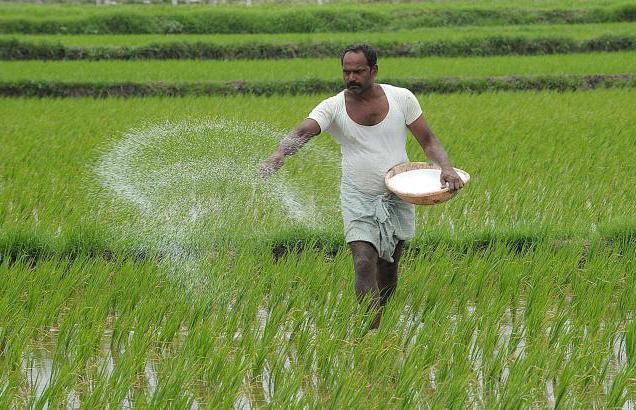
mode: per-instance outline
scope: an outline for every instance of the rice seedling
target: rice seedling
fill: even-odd
[[[98,9],[92,4],[76,4],[50,3],[43,5],[4,3],[1,10],[8,17],[28,17],[37,18],[78,16],[85,17],[98,14],[109,14],[113,9]],[[149,15],[179,12],[188,13],[194,11],[216,10],[205,5],[197,4],[180,4],[177,10],[169,4],[121,4],[116,8],[123,11],[133,11],[142,12]],[[571,7],[572,3],[568,0],[545,0],[529,3],[513,0],[488,0],[481,3],[483,6],[495,8],[504,8],[521,5],[525,8]],[[464,8],[468,6],[475,6],[474,2],[463,0],[437,0],[419,6],[426,9],[443,9]],[[576,3],[577,7],[584,8],[592,8],[630,4],[622,0],[603,0],[599,1],[587,0],[581,0]],[[361,2],[364,7],[372,6],[380,9],[395,8],[414,5],[408,3],[404,4],[369,4]],[[327,4],[318,6],[313,2],[307,2],[306,6],[310,9],[316,9],[333,7],[339,8],[348,4]],[[233,9],[241,11],[245,10],[245,4],[228,4],[219,4],[216,9]],[[278,4],[270,2],[264,2],[264,7],[255,7],[279,10],[288,8],[289,4]],[[343,2],[351,5],[356,2]],[[259,2],[254,2],[256,6]]]
[[[114,261],[105,264],[83,256],[71,263],[60,259],[41,263],[34,272],[26,261],[1,265],[0,301],[14,308],[1,310],[0,323],[6,341],[1,365],[5,402],[36,405],[69,403],[124,405],[160,405],[167,402],[183,405],[310,406],[334,405],[427,406],[452,403],[479,407],[517,403],[531,406],[592,404],[622,406],[634,397],[628,383],[636,370],[625,357],[632,352],[623,341],[631,338],[630,318],[634,309],[634,249],[619,253],[612,247],[595,248],[580,268],[581,248],[541,246],[523,255],[498,244],[485,251],[463,255],[442,247],[427,255],[407,254],[397,293],[389,304],[378,333],[364,333],[367,319],[355,300],[349,255],[341,251],[328,261],[321,252],[310,251],[274,262],[266,248],[224,249],[217,257],[204,259],[199,274],[209,276],[211,283],[196,299],[173,282],[163,280],[164,268],[154,263]],[[49,306],[47,320],[30,308],[34,304],[46,305],[49,297],[66,302]],[[596,291],[599,285],[613,291]],[[595,305],[589,306],[591,291]]]
[[[205,251],[226,240],[256,240],[314,235],[325,238],[339,237],[341,229],[337,195],[339,168],[337,147],[326,134],[311,142],[307,150],[289,159],[278,189],[289,188],[280,195],[253,180],[226,178],[221,165],[233,160],[239,175],[247,176],[284,134],[323,97],[262,97],[102,100],[3,100],[2,120],[6,127],[2,137],[0,193],[3,255],[93,252],[102,255],[125,252],[142,255],[162,249],[165,257],[171,246]],[[546,236],[583,239],[600,234],[628,240],[633,229],[634,200],[633,179],[630,106],[632,99],[630,91],[609,90],[584,93],[502,93],[486,95],[420,96],[426,118],[449,151],[454,164],[475,175],[466,191],[447,204],[418,210],[419,242],[443,240],[480,241],[490,237],[530,243]],[[426,160],[415,140],[408,140],[407,149],[411,160]],[[217,216],[210,207],[221,199],[237,204]],[[143,197],[150,200],[152,211],[144,211]],[[223,123],[236,124],[224,131],[217,126]],[[26,112],[32,118],[29,123],[20,120]],[[243,207],[244,201],[252,201],[253,207]],[[166,222],[170,214],[175,217],[173,223]],[[238,183],[242,190],[232,189]]]
[[[172,82],[249,80],[254,81],[284,81],[310,79],[337,80],[341,69],[339,60],[335,58],[320,59],[303,59],[236,61],[152,60],[130,61],[22,61],[0,62],[0,81],[13,81],[40,80],[70,82],[138,82],[159,81]],[[401,59],[397,58],[381,58],[378,81],[388,78],[422,78],[453,77],[476,78],[480,77],[525,75],[534,76],[568,74],[619,74],[636,72],[636,52],[616,52],[542,56],[460,57],[453,58],[437,57]]]

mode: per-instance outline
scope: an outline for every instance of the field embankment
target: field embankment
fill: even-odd
[[[0,82],[0,97],[92,97],[96,98],[115,97],[168,97],[228,95],[243,95],[268,96],[279,94],[300,95],[339,92],[342,87],[340,81],[330,81],[310,79],[306,80],[267,82],[247,81],[175,83],[157,82],[90,82],[84,83],[45,81],[28,81]],[[603,75],[592,75],[532,76],[491,77],[472,79],[446,78],[424,79],[385,79],[390,83],[420,93],[439,93],[443,94],[464,92],[477,93],[504,91],[565,91],[588,90],[600,88],[632,88],[636,86],[636,74],[617,74]]]
[[[521,24],[501,26],[460,26],[438,27],[419,27],[413,30],[361,32],[282,33],[230,34],[180,34],[176,35],[156,34],[70,34],[66,35],[56,34],[51,35],[41,34],[0,34],[0,40],[15,39],[19,41],[38,44],[43,43],[59,43],[66,46],[142,46],[150,44],[169,44],[174,42],[193,43],[202,43],[220,45],[241,45],[261,42],[267,44],[341,43],[366,41],[376,44],[383,41],[397,43],[411,43],[419,41],[435,41],[448,40],[457,41],[474,38],[478,39],[494,37],[518,37],[529,38],[562,37],[580,41],[605,36],[618,36],[627,37],[636,35],[636,29],[631,22],[613,23],[567,24]]]
[[[324,57],[337,58],[341,50],[354,40],[344,39],[329,41],[312,40],[286,43],[277,40],[267,42],[259,38],[251,42],[226,43],[182,40],[178,38],[172,38],[172,43],[164,41],[152,42],[135,46],[99,45],[70,45],[74,40],[47,38],[48,42],[34,42],[23,36],[19,38],[8,37],[0,40],[0,60],[130,60],[153,59],[202,59],[206,60],[255,59],[270,59]],[[410,41],[405,38],[393,40],[382,38],[364,40],[373,43],[381,57],[467,56],[526,55],[538,55],[625,51],[636,49],[636,31],[625,35],[609,34],[601,34],[595,37],[589,36],[583,40],[562,36],[548,35],[541,37],[498,35],[486,37],[471,37],[430,40],[424,36]]]

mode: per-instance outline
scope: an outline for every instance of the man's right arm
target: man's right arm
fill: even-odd
[[[259,172],[262,177],[267,178],[279,169],[283,164],[285,156],[294,154],[312,138],[321,133],[321,129],[317,121],[311,118],[307,118],[297,126],[288,134],[282,139],[277,150],[266,160],[261,165]]]

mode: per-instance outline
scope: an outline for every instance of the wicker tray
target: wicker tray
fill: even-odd
[[[447,187],[434,192],[419,194],[415,194],[398,190],[389,182],[392,177],[403,172],[419,169],[441,169],[436,164],[425,162],[405,162],[397,165],[391,168],[385,175],[385,184],[388,189],[400,198],[411,203],[421,205],[432,205],[447,201],[456,195],[460,191],[450,192]],[[456,172],[460,175],[465,185],[470,179],[470,175],[466,172],[460,169],[454,168]]]

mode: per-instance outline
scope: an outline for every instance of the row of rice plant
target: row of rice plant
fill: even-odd
[[[0,81],[27,81],[31,80],[71,82],[137,82],[160,81],[172,82],[249,80],[256,81],[301,80],[311,78],[327,80],[336,80],[340,78],[341,68],[339,59],[335,57],[320,59],[247,60],[234,61],[154,60],[120,61],[24,61],[0,62]],[[378,80],[402,78],[479,77],[524,75],[531,76],[573,74],[591,75],[596,74],[619,74],[636,72],[636,52],[580,54],[539,56],[466,57],[390,58],[380,58]]]
[[[634,318],[636,283],[635,248],[592,246],[585,251],[577,246],[541,247],[521,255],[500,245],[462,256],[443,246],[427,256],[405,255],[399,287],[385,311],[378,333],[367,333],[368,318],[354,298],[351,259],[345,251],[328,257],[310,250],[275,262],[263,247],[227,248],[184,269],[174,269],[174,265],[88,259],[38,261],[35,268],[29,260],[0,264],[0,402],[1,406],[90,406],[171,405],[182,407],[209,405],[216,407],[271,405],[275,407],[391,407],[590,406],[619,408],[636,398],[636,329]]]
[[[206,249],[222,237],[243,238],[284,237],[296,228],[332,238],[341,235],[338,193],[339,147],[326,135],[319,136],[294,157],[290,157],[277,179],[265,184],[255,175],[259,162],[275,148],[279,139],[326,96],[245,97],[57,100],[3,99],[0,121],[4,124],[0,155],[0,222],[4,252],[27,247],[37,252],[70,249],[114,250],[124,246],[165,249],[190,247]],[[498,93],[478,95],[419,95],[427,120],[448,151],[453,164],[473,174],[473,180],[456,199],[440,206],[418,208],[418,236],[454,239],[507,232],[528,235],[585,238],[617,229],[632,233],[636,203],[633,136],[636,131],[632,116],[633,96],[629,89],[568,93]],[[407,148],[411,160],[426,160],[415,139],[409,138]]]

